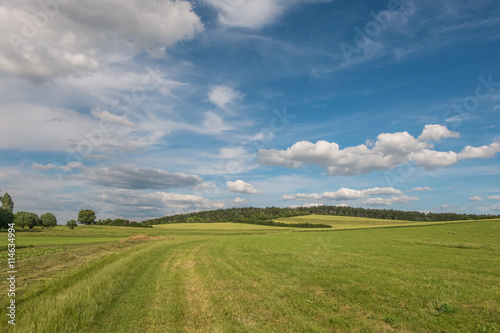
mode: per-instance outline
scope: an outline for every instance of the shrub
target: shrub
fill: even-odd
[[[76,221],[75,220],[71,220],[67,222],[66,225],[67,226],[71,229],[74,229],[78,225]]]

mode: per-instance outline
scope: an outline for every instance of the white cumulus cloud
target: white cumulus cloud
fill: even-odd
[[[452,151],[446,152],[427,149],[422,150],[418,151],[413,154],[413,161],[415,161],[415,165],[429,169],[434,169],[440,167],[449,166],[454,164],[458,162],[459,158],[459,154]]]
[[[411,192],[421,192],[430,191],[434,191],[434,189],[430,187],[426,186],[424,187],[416,187],[406,191]]]
[[[255,195],[262,194],[262,193],[258,191],[250,184],[241,180],[238,180],[234,181],[228,181],[226,184],[228,191],[233,192],[248,194],[257,194]]]
[[[460,154],[452,151],[445,152],[431,149],[433,145],[428,142],[421,141],[422,137],[426,139],[449,137],[457,137],[458,133],[449,131],[445,126],[437,125],[427,125],[419,138],[412,137],[408,132],[386,133],[379,134],[376,141],[369,145],[365,144],[341,149],[337,143],[320,140],[315,143],[304,141],[297,142],[285,150],[269,149],[259,149],[257,160],[264,165],[280,166],[290,168],[297,168],[310,164],[317,165],[328,171],[331,176],[342,176],[364,174],[376,170],[390,170],[402,164],[414,161],[415,165],[429,169],[452,165],[463,159],[494,157],[496,153],[500,152],[500,140],[489,145],[478,147],[466,146]]]
[[[461,159],[465,159],[486,158],[493,158],[496,154],[500,152],[500,141],[498,141],[490,144],[477,147],[466,146],[459,155]]]
[[[459,138],[460,134],[457,132],[451,131],[445,126],[437,124],[427,124],[429,125],[425,125],[424,129],[420,136],[418,138],[419,140],[428,141],[426,140],[438,141],[443,138]]]

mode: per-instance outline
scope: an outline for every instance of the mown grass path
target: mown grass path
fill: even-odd
[[[104,314],[110,311],[117,299],[126,294],[149,269],[153,269],[159,258],[163,255],[166,241],[161,242],[154,242],[124,250],[118,253],[90,263],[83,266],[62,276],[36,291],[28,291],[19,299],[18,322],[16,329],[21,332],[95,332],[95,324],[105,319]]]

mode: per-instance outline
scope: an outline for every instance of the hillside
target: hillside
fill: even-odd
[[[257,221],[267,221],[290,217],[310,215],[313,214],[320,215],[341,216],[389,220],[412,221],[426,222],[437,221],[450,221],[473,220],[499,218],[499,215],[488,215],[445,213],[426,213],[414,211],[403,211],[388,209],[370,209],[350,207],[328,206],[315,206],[313,207],[283,208],[275,207],[255,208],[257,207],[234,208],[213,210],[196,212],[185,214],[180,214],[158,218],[141,222],[142,224],[149,225],[175,223],[202,223],[225,222],[232,222],[253,223]]]

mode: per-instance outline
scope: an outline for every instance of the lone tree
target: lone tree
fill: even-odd
[[[8,224],[12,223],[14,220],[14,214],[6,209],[0,208],[0,229],[6,229],[8,228]]]
[[[86,210],[80,210],[79,214],[78,215],[78,222],[81,224],[89,225],[93,225],[95,222],[96,216],[94,211],[89,209],[84,209]]]
[[[2,208],[12,213],[13,213],[14,205],[14,201],[13,201],[11,196],[7,193],[6,192],[2,198]]]
[[[45,229],[48,229],[57,225],[57,220],[55,216],[51,213],[46,213],[40,216],[41,224]]]
[[[22,211],[18,211],[14,216],[14,223],[22,228],[28,227],[29,229],[33,229],[33,227],[39,224],[40,220],[37,214],[29,212]]]
[[[71,229],[74,229],[78,225],[76,221],[75,220],[71,220],[67,222],[66,225],[67,226]]]

